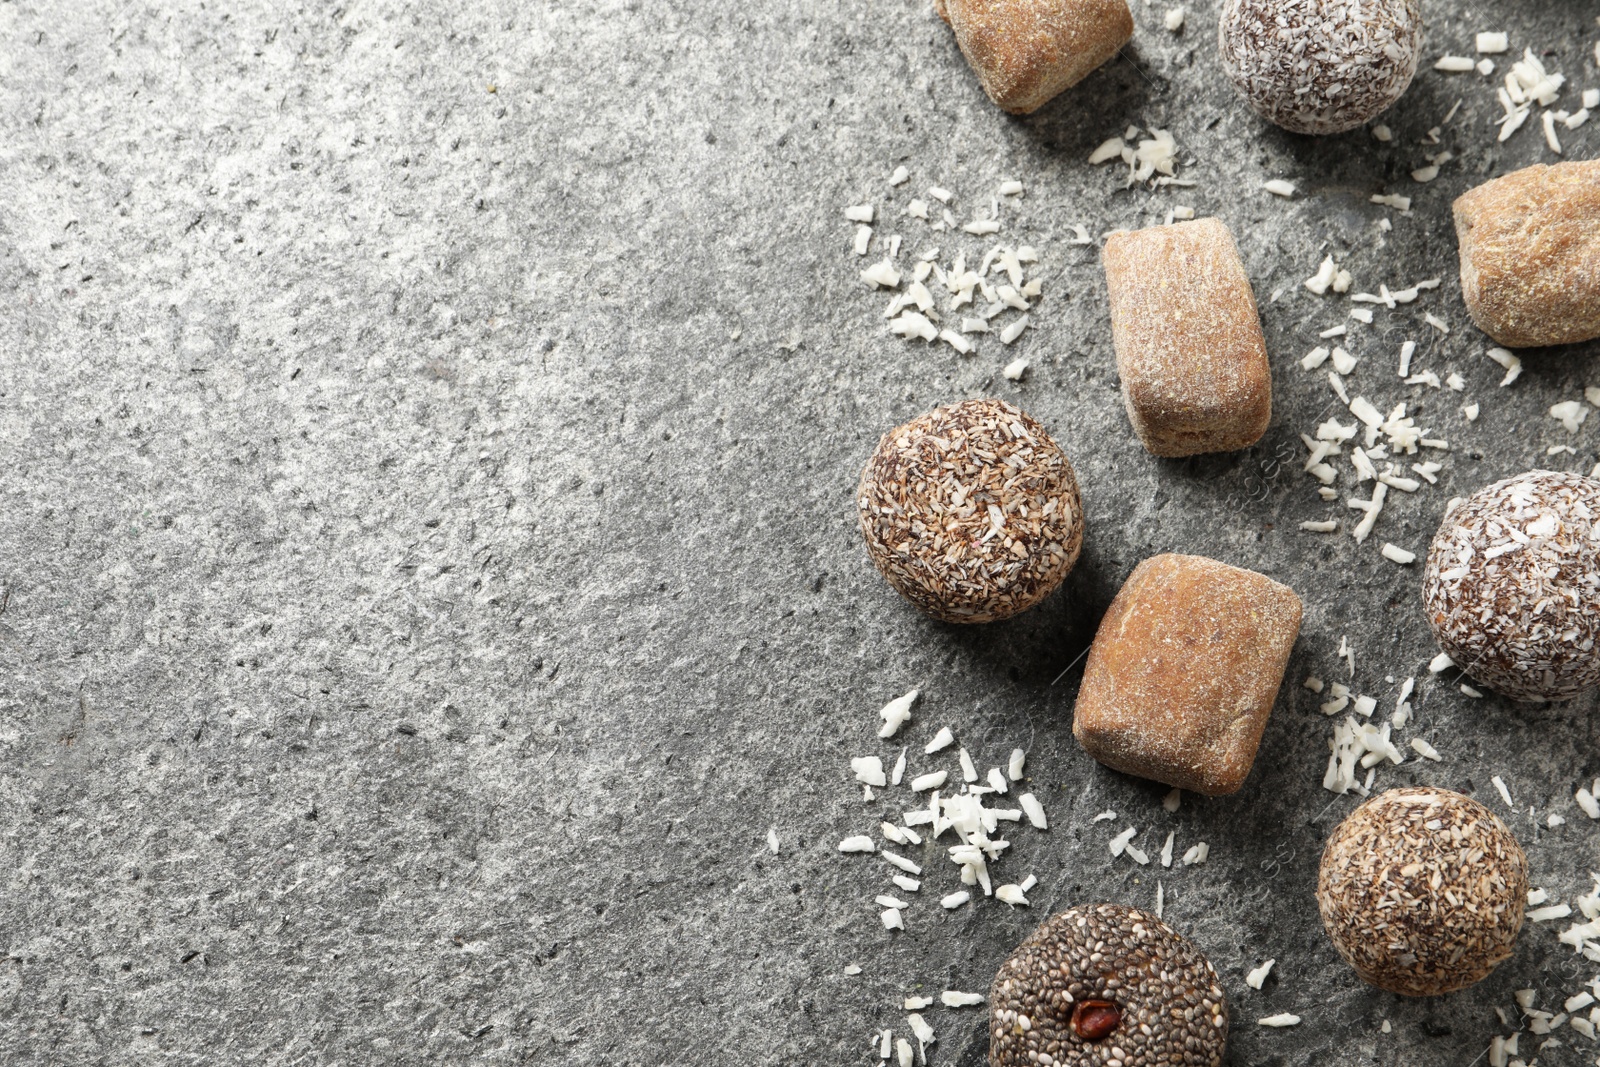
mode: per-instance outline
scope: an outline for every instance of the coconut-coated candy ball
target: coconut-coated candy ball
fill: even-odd
[[[1071,463],[1043,426],[1011,404],[997,399],[974,399],[939,408],[886,433],[864,469],[857,494],[860,525],[871,560],[895,589],[931,616],[949,623],[982,623],[1007,618],[1039,603],[1059,586],[1078,559],[1084,527],[1077,483]]]
[[[1024,940],[1000,968],[990,991],[990,1067],[1035,1067],[1049,1064],[1130,1067],[1177,1064],[1193,1067],[1215,1067],[1223,1062],[1229,1027],[1228,1006],[1216,973],[1202,952],[1154,915],[1126,905],[1102,903],[1076,906],[1052,916]]]
[[[1334,831],[1324,848],[1316,894],[1325,929],[1337,950],[1365,981],[1390,992],[1411,996],[1429,996],[1452,992],[1481,980],[1510,955],[1524,918],[1529,882],[1526,855],[1507,827],[1483,805],[1454,791],[1430,787],[1391,789],[1357,807]]]
[[[1419,0],[1225,0],[1220,21],[1219,49],[1225,71],[1253,109],[1264,118],[1291,131],[1304,134],[1332,134],[1352,129],[1376,117],[1401,97],[1416,72],[1421,40],[1422,20]]]
[[[1535,470],[1491,484],[1448,510],[1430,547],[1423,580],[1423,600],[1428,621],[1440,645],[1460,669],[1505,696],[1524,701],[1569,700],[1600,682],[1600,498],[1600,480],[1569,473]]]

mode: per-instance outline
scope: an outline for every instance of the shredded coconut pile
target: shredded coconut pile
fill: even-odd
[[[890,333],[908,340],[947,345],[963,358],[977,353],[982,336],[991,334],[1004,346],[1013,346],[1030,326],[1043,290],[1039,252],[1034,246],[1003,241],[982,249],[961,247],[967,236],[988,237],[1005,232],[1002,207],[1018,201],[1026,191],[1019,181],[1003,181],[981,216],[960,221],[951,206],[958,200],[951,191],[935,186],[925,190],[926,198],[910,196],[901,213],[909,225],[943,237],[946,247],[930,246],[911,259],[912,253],[898,232],[882,238],[870,225],[875,217],[880,228],[888,222],[891,210],[878,211],[872,203],[845,207],[845,220],[855,225],[851,242],[852,253],[861,258],[871,254],[876,240],[881,258],[858,271],[860,280],[873,291],[893,291],[883,315]],[[1020,381],[1029,361],[1011,358],[1001,375],[1008,381]],[[891,191],[909,183],[909,173],[901,166],[890,179]],[[1077,225],[1071,244],[1091,244],[1086,228]]]

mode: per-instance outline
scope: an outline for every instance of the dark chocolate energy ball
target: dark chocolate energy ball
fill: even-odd
[[[1565,700],[1600,682],[1600,516],[1600,481],[1578,475],[1536,470],[1489,485],[1448,511],[1430,547],[1423,582],[1423,598],[1428,621],[1442,649],[1470,676],[1516,700]]]
[[[1483,805],[1459,793],[1428,786],[1388,790],[1357,807],[1334,831],[1326,845],[1319,870],[1317,898],[1326,931],[1339,953],[1368,982],[1390,992],[1411,996],[1430,996],[1458,990],[1481,980],[1511,954],[1525,914],[1529,885],[1526,855],[1507,827]]]
[[[1418,63],[1422,24],[1419,0],[1224,0],[1218,44],[1225,71],[1253,109],[1264,118],[1296,133],[1322,135],[1346,131],[1369,121],[1392,105],[1410,85]]]
[[[1139,1067],[1156,1064],[1213,1067],[1223,1062],[1229,1027],[1228,1005],[1213,967],[1197,948],[1155,916],[1132,907],[1105,903],[1076,906],[1053,916],[1027,937],[1001,966],[990,992],[990,1064],[994,1067],[1032,1067],[1049,1064]]]
[[[857,495],[860,523],[871,560],[895,589],[927,613],[945,622],[980,623],[1007,618],[1041,601],[1059,586],[1078,559],[1084,531],[1077,481],[1067,457],[1039,423],[1006,401],[979,398],[936,409],[885,434],[864,469]]]

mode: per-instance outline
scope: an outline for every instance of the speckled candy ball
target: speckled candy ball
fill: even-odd
[[[1339,953],[1367,983],[1406,996],[1432,996],[1461,989],[1482,979],[1510,955],[1523,922],[1529,885],[1526,855],[1507,827],[1483,805],[1456,792],[1430,787],[1392,789],[1363,803],[1336,828],[1325,847],[1319,871],[1317,898],[1325,929]]]
[[[1361,125],[1388,109],[1408,88],[1418,64],[1422,24],[1419,0],[1225,0],[1220,21],[1219,46],[1224,69],[1254,110],[1264,118],[1293,132],[1318,135],[1339,133]]]
[[[1079,557],[1084,525],[1076,479],[1067,457],[1039,423],[1006,401],[979,398],[940,408],[892,430],[882,438],[864,470],[857,495],[861,528],[872,562],[898,592],[934,618],[953,623],[983,623],[1007,618],[1039,603],[1060,585]]]
[[[1423,579],[1423,596],[1427,619],[1442,649],[1470,676],[1506,696],[1525,701],[1569,699],[1600,683],[1600,507],[1600,480],[1572,474],[1536,470],[1489,485],[1449,510],[1432,542]]]
[[[1051,917],[1023,941],[997,972],[990,994],[990,1064],[994,1067],[1033,1067],[1056,1064],[1091,1067],[1143,1067],[1156,1064],[1213,1067],[1223,1062],[1229,1027],[1228,1005],[1213,967],[1196,947],[1153,915],[1128,906],[1106,903],[1076,906]]]

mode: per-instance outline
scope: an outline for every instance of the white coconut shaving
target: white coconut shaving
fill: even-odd
[[[1265,980],[1275,963],[1275,959],[1268,959],[1264,963],[1250,971],[1247,975],[1245,981],[1250,988],[1258,990],[1262,989]]]
[[[950,727],[941,727],[933,739],[928,742],[924,750],[925,754],[934,754],[953,744],[955,739]]]
[[[882,739],[887,739],[895,735],[898,731],[911,717],[911,708],[920,694],[920,689],[913,689],[906,694],[889,702],[878,712],[884,723],[877,734]]]
[[[1032,793],[1026,793],[1019,796],[1018,801],[1032,826],[1041,830],[1047,829],[1047,819],[1041,804]]]
[[[850,765],[855,781],[871,786],[882,787],[888,783],[881,758],[876,756],[850,758]]]

